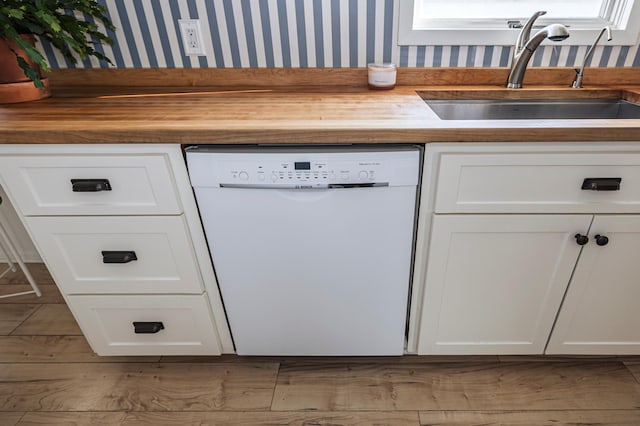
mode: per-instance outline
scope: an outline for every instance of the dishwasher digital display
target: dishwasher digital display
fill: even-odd
[[[311,169],[310,162],[294,162],[294,166],[295,170],[309,170]]]

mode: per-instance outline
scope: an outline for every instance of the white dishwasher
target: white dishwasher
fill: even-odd
[[[239,355],[402,355],[404,350],[405,329],[421,152],[418,146],[386,146],[367,147],[347,146],[321,147],[234,147],[196,146],[187,148],[186,155],[191,182],[194,189],[236,350]]]

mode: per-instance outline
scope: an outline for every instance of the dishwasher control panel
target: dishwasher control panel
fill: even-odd
[[[385,151],[323,152],[307,152],[303,150],[291,152],[281,152],[276,149],[266,149],[259,154],[252,151],[218,152],[213,147],[193,152],[187,151],[187,156],[190,167],[202,161],[207,161],[206,175],[199,173],[192,175],[192,182],[196,179],[203,184],[214,187],[235,186],[270,186],[302,188],[321,188],[339,185],[384,186],[395,184],[414,184],[419,179],[414,170],[405,166],[408,157],[418,158],[419,150],[391,152]]]
[[[223,165],[223,170],[218,170],[217,174],[221,181],[232,182],[261,183],[267,182],[272,183],[324,183],[375,182],[384,166],[380,161],[355,161],[351,162],[337,161],[330,161],[322,159],[308,160],[299,160],[281,161],[283,160],[252,162],[234,162]]]

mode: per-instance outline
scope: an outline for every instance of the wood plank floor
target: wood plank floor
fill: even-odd
[[[323,425],[640,425],[640,357],[417,357],[331,358],[241,357],[226,355],[219,357],[98,357],[91,350],[43,265],[29,265],[43,291],[42,299],[31,295],[0,300],[0,425]],[[23,277],[18,272],[0,279],[0,294],[28,290]]]

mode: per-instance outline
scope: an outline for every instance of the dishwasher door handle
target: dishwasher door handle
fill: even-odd
[[[317,190],[340,189],[361,188],[384,187],[389,187],[389,182],[370,182],[368,183],[343,183],[316,185],[294,184],[253,184],[231,183],[221,183],[219,188],[242,189],[262,189],[283,190],[287,189],[300,190]]]
[[[390,183],[386,182],[375,182],[373,183],[348,183],[330,184],[328,185],[329,189],[339,189],[360,188],[383,187],[388,187]]]

